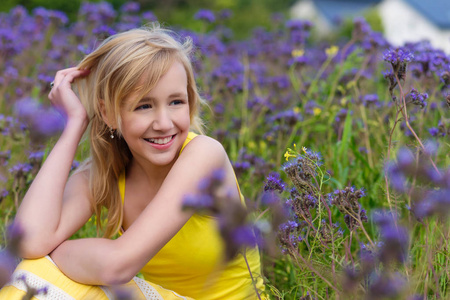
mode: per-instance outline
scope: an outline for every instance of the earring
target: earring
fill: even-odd
[[[113,139],[114,139],[115,135],[114,134],[114,130],[111,126],[109,129],[110,133],[110,138]]]

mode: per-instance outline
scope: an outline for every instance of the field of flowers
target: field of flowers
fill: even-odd
[[[194,62],[199,88],[210,107],[203,110],[208,134],[222,142],[229,155],[251,212],[252,226],[259,232],[257,241],[263,253],[263,266],[266,291],[272,299],[448,299],[450,295],[450,142],[450,56],[424,42],[392,47],[361,18],[355,19],[352,37],[335,45],[311,39],[312,24],[308,21],[286,20],[281,15],[274,15],[271,29],[255,28],[251,37],[238,42],[225,24],[233,21],[231,11],[212,12],[201,9],[192,19],[203,20],[203,30],[199,32],[175,29],[180,36],[191,36],[197,48]],[[141,12],[137,3],[129,3],[116,12],[108,3],[82,4],[77,22],[69,23],[64,13],[38,8],[29,13],[21,6],[0,15],[0,192],[1,246],[5,247],[7,239],[6,231],[25,192],[65,122],[50,106],[47,95],[56,70],[74,65],[104,38],[117,32],[137,27],[157,19],[151,12]],[[0,286],[5,282],[10,262],[9,257],[15,246],[13,232],[12,242],[0,256]],[[96,236],[93,222],[83,227],[74,237]],[[87,143],[82,142],[73,167],[89,155]],[[243,235],[228,234],[231,243],[253,243]]]

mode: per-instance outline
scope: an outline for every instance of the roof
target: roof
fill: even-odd
[[[403,0],[409,4],[429,20],[436,25],[441,28],[450,28],[450,0]]]
[[[365,10],[376,5],[382,1],[380,0],[311,0],[317,8],[330,23],[334,23],[339,20],[343,19],[347,17],[355,16],[359,14]],[[441,0],[446,1],[448,0]]]

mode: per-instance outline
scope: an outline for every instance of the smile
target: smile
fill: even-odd
[[[173,139],[175,135],[173,135],[168,137],[162,138],[153,138],[143,139],[151,143],[162,145],[164,145],[168,143]]]

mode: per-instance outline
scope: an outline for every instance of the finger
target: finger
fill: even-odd
[[[66,75],[67,77],[67,74],[71,73],[71,72],[79,70],[77,67],[71,67],[73,68],[69,68],[61,70],[60,70],[56,73],[55,78],[53,82],[54,83],[54,87],[57,87],[61,82]]]
[[[69,84],[73,83],[74,79],[88,75],[91,72],[88,70],[81,70],[77,69],[66,74],[64,78],[62,80],[60,84],[60,85]]]
[[[73,83],[74,79],[78,77],[87,76],[90,72],[90,70],[82,70],[75,68],[70,68],[70,70],[68,69],[62,70],[65,72],[59,72],[58,70],[57,77],[58,79],[55,78],[54,86],[50,91],[48,98],[52,101],[54,97],[55,96],[61,92],[61,90],[66,88],[71,89],[71,83]]]

